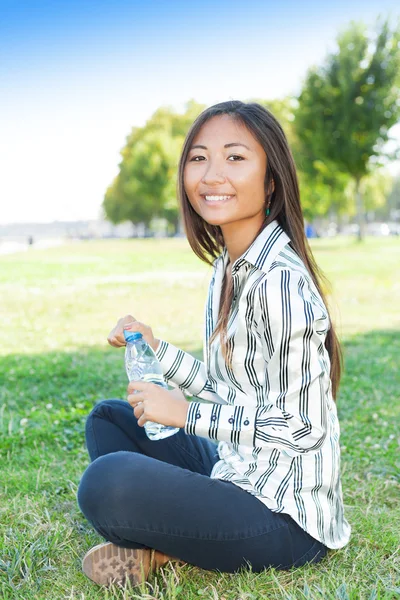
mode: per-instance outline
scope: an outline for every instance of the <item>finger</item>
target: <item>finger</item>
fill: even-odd
[[[124,326],[126,323],[133,324],[137,320],[131,315],[127,315],[118,319],[117,325],[111,331],[107,338],[108,343],[113,346],[118,347],[126,346],[126,341],[124,337],[123,330],[124,332]]]
[[[129,382],[127,389],[128,393],[133,393],[136,389],[136,391],[145,392],[152,386],[157,385],[150,382],[145,382],[140,380],[136,381],[137,380]]]
[[[122,321],[125,322],[127,322],[136,321],[136,319],[133,315],[129,314],[124,317],[123,317]]]
[[[120,344],[124,339],[122,335],[122,339],[118,337],[118,330],[119,329],[115,328],[108,334],[107,339],[108,343],[112,345],[116,344]]]
[[[143,390],[139,390],[135,389],[134,383],[135,385],[136,381],[132,381],[128,384],[127,389],[127,394],[133,395],[136,394],[143,393]]]
[[[137,406],[138,404],[143,403],[144,399],[140,394],[131,394],[133,395],[128,395],[127,398],[128,403],[133,407]]]
[[[127,334],[131,332],[134,333],[139,333],[145,338],[147,335],[148,331],[147,327],[142,324],[138,324],[138,322],[136,321],[132,323],[127,325],[124,325],[123,329],[118,332],[118,335],[116,335],[117,339],[122,340],[123,340],[126,345],[125,333]]]
[[[135,319],[132,320],[123,324],[123,328],[125,329],[129,328],[135,324],[137,325],[139,322]]]
[[[124,326],[115,331],[114,336],[115,339],[124,345],[126,345],[125,332],[139,332],[143,334],[143,330],[135,326],[135,325],[131,326],[126,327]]]
[[[142,416],[144,412],[144,407],[143,409],[142,403],[139,403],[139,405],[135,406],[133,410],[135,417],[138,419]]]
[[[125,343],[122,343],[120,339],[118,339],[115,337],[114,337],[110,339],[112,340],[108,340],[109,344],[115,347],[121,347],[126,345],[126,340]]]
[[[133,407],[134,407],[140,403],[141,402],[143,402],[143,398],[138,397],[138,394],[130,394],[127,396],[127,400],[129,404]]]
[[[150,327],[143,323],[138,321],[134,321],[134,322],[124,325],[124,330],[144,332],[149,332],[147,331],[151,328]]]
[[[137,422],[139,426],[143,427],[147,421],[147,420],[144,416],[143,414],[138,420]]]
[[[131,315],[127,315],[123,317],[121,317],[118,321],[118,326],[122,326],[126,323],[135,321],[136,319]]]

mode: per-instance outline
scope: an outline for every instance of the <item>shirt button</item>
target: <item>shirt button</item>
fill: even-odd
[[[247,425],[249,425],[249,421],[247,418],[244,422],[245,427]]]
[[[217,420],[217,416],[215,415],[214,414],[211,418],[211,421],[216,421]]]
[[[234,421],[235,420],[231,417],[232,418],[229,418],[228,422],[232,424]]]
[[[196,419],[197,419],[201,418],[201,414],[202,413],[198,412],[196,414]]]

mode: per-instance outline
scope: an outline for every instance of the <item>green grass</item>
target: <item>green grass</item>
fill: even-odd
[[[351,240],[316,240],[313,245],[317,260],[332,282],[335,311],[345,348],[346,367],[338,403],[341,429],[343,487],[347,516],[353,528],[352,540],[345,549],[331,553],[322,563],[287,572],[267,571],[257,574],[247,570],[235,575],[206,572],[189,565],[179,568],[168,567],[137,590],[103,590],[88,581],[80,571],[80,559],[89,547],[101,541],[77,509],[76,492],[80,476],[88,463],[83,433],[86,414],[99,398],[125,397],[126,385],[122,350],[112,349],[105,338],[118,317],[129,313],[153,327],[155,335],[166,339],[195,354],[201,355],[203,308],[211,270],[192,254],[185,239],[84,242],[49,250],[36,250],[0,258],[1,334],[0,351],[0,599],[44,600],[113,598],[253,600],[258,598],[285,599],[346,599],[385,600],[400,598],[399,553],[400,529],[399,444],[399,368],[400,242],[395,239],[368,239],[361,246]]]

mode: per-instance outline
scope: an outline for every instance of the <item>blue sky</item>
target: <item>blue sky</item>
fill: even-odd
[[[244,100],[251,97],[275,98],[298,92],[308,67],[321,62],[328,51],[334,49],[336,34],[352,20],[361,20],[371,25],[379,14],[396,20],[400,13],[394,0],[355,0],[328,2],[309,0],[271,2],[267,0],[183,2],[179,0],[138,2],[119,1],[18,2],[0,0],[0,179],[1,201],[0,222],[70,220],[97,217],[105,190],[118,171],[119,153],[132,126],[142,125],[160,105],[171,105],[179,109],[191,98],[209,104],[233,98]]]

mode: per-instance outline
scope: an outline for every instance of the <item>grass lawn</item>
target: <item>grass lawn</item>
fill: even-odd
[[[184,239],[79,242],[48,250],[36,250],[0,257],[1,333],[0,360],[0,599],[42,600],[118,598],[243,600],[268,599],[352,599],[378,600],[400,598],[400,536],[399,435],[400,275],[400,239],[368,239],[361,245],[350,239],[313,241],[316,259],[331,281],[334,309],[345,351],[346,366],[338,405],[341,427],[343,488],[347,515],[353,529],[352,541],[345,549],[331,553],[322,563],[287,572],[269,570],[255,575],[246,569],[235,575],[206,572],[189,565],[178,568],[167,567],[138,590],[104,590],[91,583],[80,571],[80,560],[89,547],[101,541],[81,515],[75,500],[79,478],[89,461],[84,446],[84,419],[97,399],[126,396],[127,382],[123,364],[123,350],[109,347],[105,337],[120,316],[130,313],[153,328],[155,334],[200,357],[205,296],[211,271],[196,258]]]

